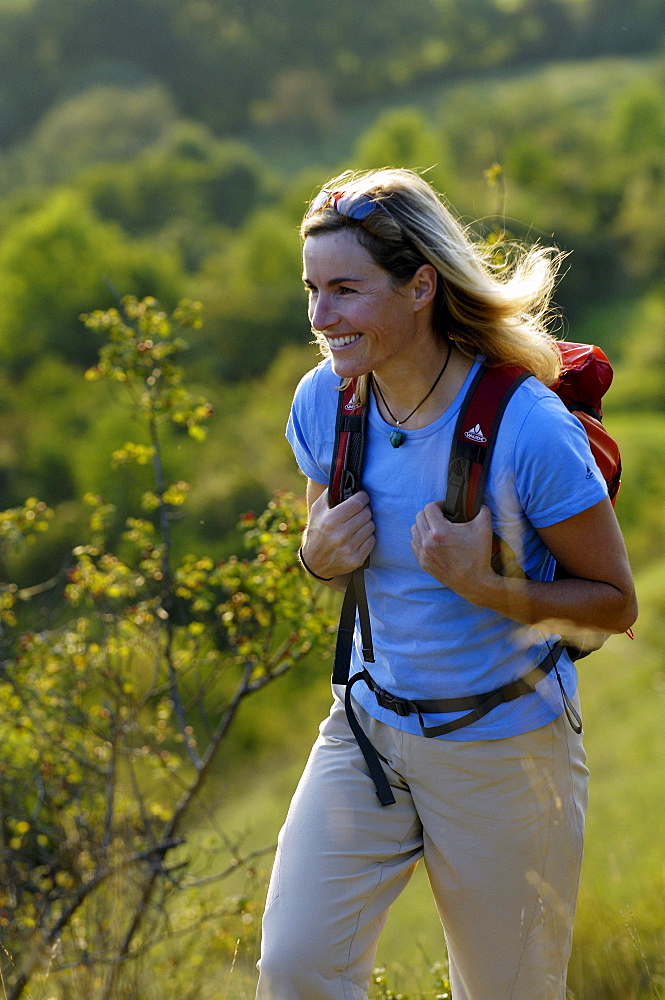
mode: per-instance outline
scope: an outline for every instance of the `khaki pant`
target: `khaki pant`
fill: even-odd
[[[358,718],[379,753],[390,762],[386,768],[397,804],[382,808],[340,702],[336,701],[320,731],[281,832],[265,912],[257,1000],[366,1000],[378,939],[391,904],[406,886],[420,857],[424,859],[448,946],[453,1000],[565,1000],[565,981],[581,859],[588,776],[581,737],[575,735],[564,718],[524,735],[493,741],[458,742],[406,734],[373,720],[357,706]]]

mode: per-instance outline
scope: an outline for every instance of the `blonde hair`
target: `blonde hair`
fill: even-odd
[[[398,285],[406,283],[424,262],[436,267],[439,277],[434,309],[435,333],[454,342],[461,351],[473,358],[480,353],[490,365],[515,364],[527,369],[548,386],[556,382],[560,374],[560,355],[549,329],[556,314],[550,304],[562,255],[555,247],[504,245],[503,260],[497,261],[497,247],[470,237],[469,230],[458,221],[431,186],[421,176],[409,170],[388,168],[358,173],[347,172],[327,182],[322,191],[369,195],[387,209],[373,211],[360,221],[338,213],[333,205],[308,211],[301,225],[301,239],[347,228],[354,229],[361,244]],[[324,337],[314,331],[324,355],[330,353]]]

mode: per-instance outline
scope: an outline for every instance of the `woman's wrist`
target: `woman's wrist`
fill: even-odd
[[[329,582],[336,578],[334,577],[325,577],[321,576],[312,570],[305,560],[303,553],[303,547],[301,546],[298,553],[300,563],[307,573],[314,578],[322,582]]]

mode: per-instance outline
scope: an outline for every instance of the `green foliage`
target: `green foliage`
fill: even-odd
[[[161,230],[178,219],[187,220],[190,225],[221,225],[236,228],[259,204],[266,183],[267,169],[249,148],[237,142],[215,140],[205,127],[190,123],[181,123],[172,128],[162,141],[153,145],[140,156],[122,164],[98,166],[82,177],[82,186],[87,191],[96,210],[104,218],[118,222],[131,234],[140,235]]]
[[[78,317],[81,311],[92,308],[99,299],[111,299],[111,294],[104,286],[105,276],[121,287],[143,293],[150,285],[168,300],[177,293],[180,276],[177,261],[156,249],[130,242],[118,227],[99,221],[82,196],[71,191],[58,191],[40,208],[15,221],[0,237],[0,359],[17,374],[47,352],[78,363],[89,363],[96,354],[94,345],[82,335]]]
[[[97,0],[64,0],[55,6],[48,0],[20,3],[15,0],[0,7],[0,92],[5,110],[0,138],[6,143],[29,129],[52,103],[94,84],[144,85],[155,80],[168,85],[178,106],[219,133],[242,129],[251,117],[292,125],[294,103],[306,103],[310,142],[333,100],[357,103],[358,94],[386,95],[420,80],[467,72],[470,64],[479,72],[544,59],[657,50],[664,36],[659,6],[651,0],[633,0],[628,18],[624,2],[589,0],[439,0],[410,0],[408,5],[365,0],[362,19],[357,17],[357,5],[347,0],[311,0],[304,18],[301,0],[253,0],[247,3],[205,3],[189,0],[176,4],[171,0],[124,0],[121,6]]]
[[[402,108],[387,112],[363,135],[358,143],[354,160],[361,168],[374,168],[386,166],[400,166],[427,172],[425,176],[438,190],[447,190],[449,183],[449,155],[442,136],[437,136],[429,126],[422,112],[413,108]]]
[[[138,156],[142,151],[158,142],[176,120],[176,113],[167,90],[162,86],[152,84],[137,87],[104,85],[93,86],[51,107],[41,120],[28,140],[16,146],[0,160],[0,186],[6,191],[20,185],[46,186],[69,182],[85,168],[99,161],[119,163]]]
[[[156,455],[156,423],[165,417],[186,430],[190,436],[200,441],[206,438],[204,424],[212,414],[211,406],[203,399],[194,399],[183,383],[183,369],[173,362],[188,347],[182,337],[172,336],[175,327],[198,329],[202,326],[200,302],[182,302],[170,318],[160,309],[156,300],[150,297],[140,301],[132,297],[125,297],[121,310],[96,311],[82,317],[87,329],[108,335],[108,342],[99,350],[100,361],[85,374],[91,381],[103,377],[127,386],[136,410],[143,415],[150,431],[153,444],[148,448],[130,443],[113,454],[117,465],[131,460],[142,466]]]
[[[371,980],[372,991],[371,996],[373,1000],[451,1000],[450,983],[447,977],[447,969],[440,963],[436,963],[430,971],[432,979],[431,988],[424,991],[410,992],[396,991],[389,986],[389,976],[384,968],[375,969]]]
[[[23,506],[3,511],[0,516],[0,571],[3,575],[0,579],[0,625],[17,626],[15,607],[20,594],[14,582],[3,582],[6,575],[6,561],[8,553],[17,548],[23,542],[33,544],[39,533],[47,530],[54,512],[45,503],[34,498],[29,498]]]
[[[212,255],[204,261],[201,274],[193,284],[199,297],[205,302],[208,334],[202,346],[206,348],[205,368],[215,370],[226,382],[241,377],[254,377],[266,371],[283,343],[295,340],[303,342],[309,329],[300,278],[300,243],[297,231],[279,211],[263,210],[254,213],[242,229],[219,254]]]
[[[164,942],[195,934],[213,918],[224,923],[215,946],[219,961],[243,936],[253,905],[247,895],[211,899],[202,887],[226,879],[247,860],[239,839],[229,840],[213,828],[206,852],[214,872],[201,879],[192,873],[184,847],[191,810],[199,803],[241,704],[331,638],[331,622],[295,557],[303,525],[304,504],[285,494],[275,498],[262,515],[244,517],[247,557],[217,561],[204,554],[173,558],[172,519],[186,501],[187,483],[167,484],[161,457],[161,438],[167,423],[186,430],[192,440],[203,441],[211,407],[188,390],[176,359],[186,347],[179,329],[197,330],[201,324],[199,304],[183,301],[169,316],[154,299],[125,298],[121,308],[85,315],[86,327],[108,338],[88,378],[105,380],[125,391],[133,420],[150,443],[127,441],[114,452],[114,464],[152,468],[153,484],[144,506],[156,516],[130,515],[118,533],[116,508],[93,493],[84,498],[91,512],[88,537],[75,547],[65,576],[22,590],[7,577],[0,590],[0,725],[4,734],[0,809],[0,921],[4,953],[13,963],[2,972],[7,1000],[17,1000],[38,982],[42,957],[48,956],[51,981],[64,969],[77,995],[106,1000],[122,995],[147,995],[135,982],[142,955],[152,952],[164,963]],[[0,514],[0,566],[7,551],[30,538],[39,538],[53,516],[46,504],[33,499]],[[52,620],[40,613],[44,594],[56,590],[59,604]]]
[[[660,412],[665,409],[665,297],[659,289],[644,297],[630,317],[624,335],[622,362],[618,368],[614,384],[609,398],[612,412]]]
[[[617,514],[620,520],[631,560],[635,567],[643,567],[660,558],[665,552],[665,469],[657,457],[665,452],[665,416],[643,413],[635,416],[617,416],[607,422],[608,428],[617,439],[621,447],[623,466],[621,489],[617,501]]]

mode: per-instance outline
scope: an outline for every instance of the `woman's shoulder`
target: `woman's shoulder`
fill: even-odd
[[[533,376],[521,383],[509,401],[501,421],[501,428],[497,443],[506,456],[511,453],[514,466],[518,469],[532,460],[547,464],[558,461],[564,462],[564,455],[575,452],[586,460],[590,457],[588,438],[581,423],[567,408],[557,394]]]
[[[288,424],[300,428],[303,435],[309,437],[313,435],[317,438],[327,435],[328,431],[333,435],[334,431],[339,394],[337,390],[340,383],[340,377],[333,372],[331,362],[327,359],[303,375],[295,391]]]
[[[511,399],[506,416],[512,419],[516,423],[527,426],[533,425],[541,420],[557,423],[561,422],[568,423],[574,419],[558,395],[534,376],[521,383]]]
[[[334,392],[340,383],[340,377],[334,373],[330,359],[325,359],[303,375],[295,391],[295,399],[329,396],[336,401]]]

